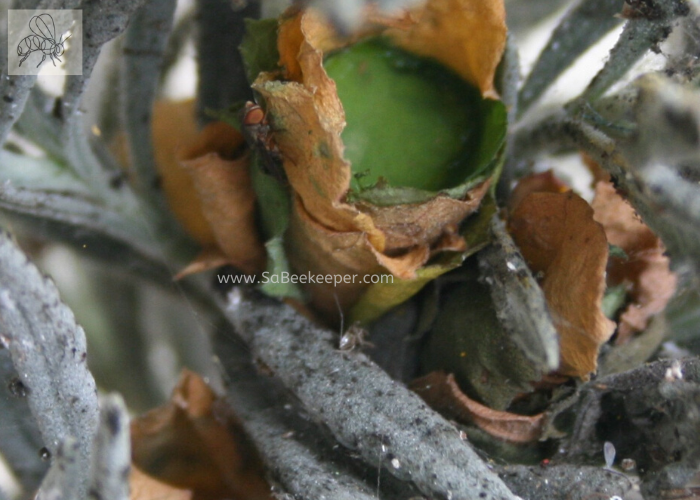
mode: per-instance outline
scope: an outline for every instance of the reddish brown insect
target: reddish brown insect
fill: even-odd
[[[245,105],[242,112],[243,114],[242,122],[244,135],[249,145],[259,154],[261,167],[264,172],[272,176],[280,182],[286,182],[286,176],[282,164],[282,157],[274,141],[272,129],[265,112],[260,105],[249,101]]]

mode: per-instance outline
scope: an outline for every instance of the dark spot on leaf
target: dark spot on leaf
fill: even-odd
[[[112,177],[109,182],[110,187],[115,190],[121,188],[124,184],[125,180],[124,175],[120,174],[119,174]]]
[[[16,397],[21,398],[26,397],[29,393],[29,387],[24,384],[18,377],[13,377],[8,384],[8,388],[11,394]]]
[[[110,433],[113,436],[118,434],[120,425],[120,417],[119,413],[115,410],[110,410],[107,414],[106,422]]]
[[[3,96],[3,100],[8,103],[12,103],[14,100],[14,98],[8,95],[4,95],[6,96]]]

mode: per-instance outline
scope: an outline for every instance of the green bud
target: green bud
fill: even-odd
[[[478,90],[442,65],[430,59],[422,58],[392,46],[383,38],[371,38],[331,54],[324,60],[324,67],[337,86],[337,90],[345,111],[347,125],[342,134],[345,149],[344,156],[351,162],[354,175],[352,187],[355,191],[372,186],[382,179],[390,186],[436,191],[458,186],[468,178],[477,159],[484,121],[482,99]]]

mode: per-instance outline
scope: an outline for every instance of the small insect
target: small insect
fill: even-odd
[[[244,135],[249,145],[254,148],[260,154],[261,162],[261,166],[264,172],[281,182],[286,183],[286,176],[282,164],[282,157],[274,141],[272,133],[272,129],[265,112],[259,104],[247,101],[243,109],[243,113],[242,126]]]
[[[368,332],[357,323],[352,325],[341,335],[339,343],[339,350],[346,352],[351,351],[358,347],[360,348],[365,347],[375,347],[372,343],[366,340]]]
[[[61,62],[60,56],[62,56],[65,50],[64,44],[70,35],[64,40],[62,35],[58,42],[55,38],[55,26],[54,21],[51,15],[45,13],[31,18],[29,22],[29,29],[33,34],[22,39],[17,46],[17,55],[22,58],[19,63],[19,67],[33,52],[41,51],[43,55],[41,60],[37,66],[37,69],[44,61],[48,55],[55,67],[56,65],[55,59]]]

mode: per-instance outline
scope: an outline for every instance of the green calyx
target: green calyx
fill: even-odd
[[[383,38],[371,38],[326,56],[323,67],[334,81],[345,111],[347,125],[342,134],[345,150],[344,155],[352,164],[353,177],[350,196],[381,205],[417,201],[441,191],[461,197],[465,191],[459,187],[489,176],[495,167],[497,154],[504,141],[506,128],[505,107],[498,101],[484,100],[477,89],[437,62],[414,55],[392,46]]]

